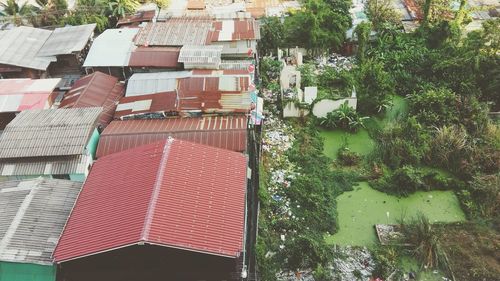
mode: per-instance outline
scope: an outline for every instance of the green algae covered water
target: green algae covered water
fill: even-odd
[[[373,189],[365,182],[361,182],[353,191],[345,192],[337,198],[337,207],[339,231],[335,234],[326,238],[328,243],[341,245],[372,246],[377,242],[376,234],[374,228],[374,224],[396,224],[400,218],[410,218],[416,215],[420,212],[427,216],[431,222],[453,222],[465,220],[465,216],[454,193],[450,191],[441,191],[419,192],[405,198],[401,198],[383,193]]]
[[[368,132],[364,129],[360,129],[355,133],[351,133],[341,130],[321,130],[320,134],[324,139],[324,154],[332,159],[336,159],[338,150],[340,149],[343,144],[345,137],[347,140],[348,146],[351,150],[360,154],[364,156],[368,155],[372,150],[374,146],[374,142],[369,136]]]

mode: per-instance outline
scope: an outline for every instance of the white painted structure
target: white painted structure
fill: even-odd
[[[341,105],[345,103],[347,100],[347,104],[354,109],[358,108],[357,107],[357,100],[355,88],[353,88],[352,92],[351,97],[337,100],[325,99],[322,100],[318,102],[312,107],[313,115],[317,117],[322,118],[326,117],[328,113],[333,111],[339,109]]]

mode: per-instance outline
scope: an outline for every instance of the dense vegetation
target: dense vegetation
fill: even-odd
[[[399,21],[389,1],[368,1],[366,5],[371,22],[357,26],[358,47],[356,64],[351,70],[319,66],[312,60],[300,67],[302,81],[301,86],[318,86],[319,98],[344,98],[354,86],[358,99],[357,112],[345,106],[316,121],[315,125],[330,129],[340,129],[353,132],[365,126],[376,144],[374,151],[366,158],[350,150],[347,142],[338,150],[336,162],[333,166],[322,156],[316,129],[310,125],[311,120],[294,123],[297,138],[289,156],[301,171],[301,177],[294,179],[292,184],[296,189],[289,195],[296,199],[311,196],[316,199],[303,201],[308,207],[310,221],[319,224],[314,230],[294,239],[286,241],[286,257],[276,254],[274,259],[260,259],[260,262],[273,260],[276,266],[283,265],[282,269],[312,268],[324,275],[325,261],[332,258],[322,242],[322,233],[335,231],[335,210],[334,197],[344,190],[341,186],[325,184],[323,180],[333,180],[327,174],[346,170],[353,171],[361,178],[369,179],[372,186],[378,190],[399,196],[407,196],[417,191],[440,190],[454,190],[470,221],[464,231],[460,231],[454,226],[432,224],[424,217],[419,217],[404,226],[408,247],[382,247],[374,251],[378,264],[373,276],[386,278],[399,267],[402,252],[413,256],[423,265],[440,268],[447,274],[452,270],[473,279],[495,280],[481,264],[483,258],[467,254],[467,249],[485,256],[483,261],[490,262],[492,258],[488,251],[498,250],[498,226],[500,219],[500,126],[488,117],[488,111],[500,111],[500,56],[500,20],[485,21],[482,29],[464,35],[463,24],[468,20],[462,7],[454,14],[445,8],[447,1],[422,1],[425,21],[413,34],[400,32]],[[262,50],[264,54],[276,53],[277,47],[304,47],[314,56],[324,51],[338,50],[339,29],[317,23],[332,15],[317,8],[329,9],[328,4],[342,7],[341,3],[321,3],[309,0],[303,10],[282,18],[264,18]],[[461,245],[448,252],[442,249],[456,243],[460,244],[460,235],[496,238],[490,249],[483,238],[479,250]],[[389,119],[382,119],[394,95],[402,96],[408,105],[407,110]],[[323,31],[322,26],[332,33],[318,41],[315,36]],[[378,32],[375,40],[370,40],[370,34],[373,30]],[[279,84],[265,83],[277,92]],[[329,209],[313,204],[314,201],[329,205]],[[473,267],[466,273],[465,260]],[[362,116],[370,116],[369,122],[363,122]],[[277,277],[272,274],[263,279],[271,280]],[[302,30],[305,26],[312,26],[311,30]],[[267,247],[273,244],[269,240],[265,240]],[[321,216],[327,225],[318,220]]]
[[[19,4],[17,0],[8,0],[1,4],[4,9],[5,16],[16,24],[30,24],[37,27],[76,25],[96,23],[98,32],[101,32],[110,27],[114,27],[119,19],[127,15],[133,14],[142,2],[135,0],[77,0],[74,8],[69,11],[68,5],[66,0],[37,0],[35,6],[27,3]],[[153,2],[162,7],[168,5],[168,0],[154,0]]]
[[[351,25],[351,20],[349,12],[350,1],[346,0],[304,0],[302,10],[292,12],[282,19],[275,17],[265,18],[261,20],[261,31],[262,39],[259,44],[261,52],[264,55],[272,53],[276,54],[278,47],[284,48],[291,47],[302,47],[308,49],[313,54],[318,54],[326,50],[340,49],[345,39],[345,32]]]

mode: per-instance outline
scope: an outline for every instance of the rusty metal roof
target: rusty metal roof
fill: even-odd
[[[180,112],[193,112],[216,113],[237,112],[244,113],[249,111],[252,103],[251,96],[251,92],[255,89],[251,82],[251,78],[247,71],[237,70],[225,70],[221,71],[203,70],[194,70],[191,72],[173,72],[145,73],[135,74],[130,78],[127,86],[126,97],[145,95],[166,92],[176,92],[177,98],[175,111]],[[147,99],[138,99],[143,102],[134,104],[143,108],[141,111],[146,110],[151,102],[146,102]],[[172,101],[167,105],[165,104],[164,108],[172,108]]]
[[[129,62],[129,66],[134,67],[147,67],[170,68],[179,68],[180,66],[178,61],[181,48],[177,47],[139,47],[132,52],[130,58]]]
[[[107,155],[142,145],[165,139],[170,136],[176,138],[225,149],[241,152],[246,150],[247,138],[247,116],[213,116],[211,117],[175,118],[147,120],[136,120],[114,121],[102,132],[97,152],[97,157],[101,157]]]
[[[138,33],[135,39],[135,44],[139,46],[182,46],[187,44],[194,45],[205,45],[208,34],[212,24],[210,20],[191,18],[172,18],[174,19],[169,19],[164,22],[147,23]]]
[[[213,27],[209,35],[209,41],[212,42],[230,41],[247,40],[256,40],[260,39],[260,33],[258,21],[253,18],[249,18],[247,19],[233,19],[217,20],[212,23]]]
[[[70,91],[65,94],[59,108],[72,108],[95,107],[102,107],[103,110],[99,118],[99,125],[105,127],[113,118],[114,113],[119,100],[124,94],[125,89],[124,84],[118,82],[118,79],[112,76],[99,72],[95,72],[82,78],[75,82]]]
[[[156,15],[156,9],[151,9],[153,10],[148,10],[138,11],[133,15],[128,16],[121,19],[117,22],[117,27],[128,25],[130,25],[143,22],[149,22],[153,20],[153,19]]]
[[[11,122],[7,125],[0,137],[0,159],[30,157],[77,155],[83,154],[86,146],[101,112],[103,108],[73,108],[67,109],[29,110],[23,111]]]
[[[34,180],[0,182],[0,261],[23,263],[30,263],[46,265],[52,265],[52,254],[81,188],[81,183],[71,181],[39,178]]]
[[[129,116],[133,116],[142,115],[148,113],[163,113],[167,112],[176,111],[177,107],[177,96],[175,92],[165,92],[163,93],[151,94],[145,95],[126,97],[121,98],[114,114],[114,118],[119,119],[123,117]]]
[[[168,139],[107,156],[96,161],[85,183],[54,253],[55,262],[60,263],[125,247],[144,243],[233,258],[238,257],[242,251],[244,240],[244,222],[247,162],[243,154],[175,139]]]

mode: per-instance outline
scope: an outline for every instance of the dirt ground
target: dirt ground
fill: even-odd
[[[451,269],[457,281],[460,280],[469,281],[500,281],[500,233],[485,226],[480,226],[470,223],[461,223],[444,226],[443,234],[440,238],[441,245],[446,252],[449,260]]]

